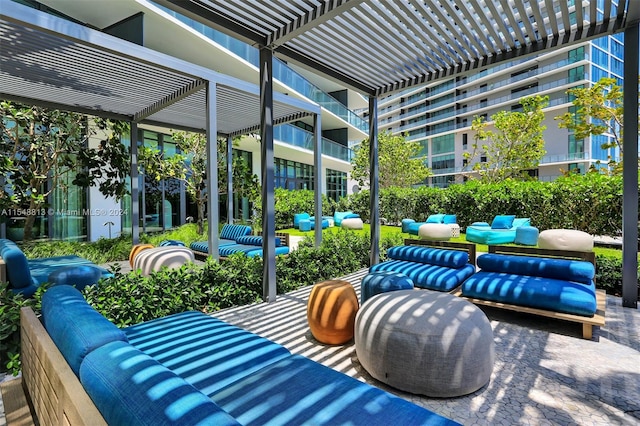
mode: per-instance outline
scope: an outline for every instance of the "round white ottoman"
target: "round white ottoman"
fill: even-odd
[[[418,235],[421,239],[428,240],[447,241],[451,238],[452,234],[452,230],[449,224],[426,223],[419,227],[418,231]]]
[[[561,229],[551,229],[540,232],[538,239],[538,247],[542,249],[551,249],[571,251],[588,252],[593,251],[594,244],[592,236],[585,232],[577,230]]]
[[[341,227],[344,229],[360,230],[363,229],[363,222],[361,218],[349,218],[347,219],[343,219],[341,223]]]
[[[354,340],[357,357],[363,367],[375,378],[391,386],[408,392],[435,397],[449,397],[465,395],[476,391],[489,382],[494,364],[495,352],[492,328],[485,314],[476,306],[465,300],[449,294],[425,290],[401,290],[375,295],[362,305],[356,316]]]

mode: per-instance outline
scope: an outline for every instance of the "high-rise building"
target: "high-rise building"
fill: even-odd
[[[549,96],[549,106],[545,108],[544,133],[546,154],[537,168],[529,173],[544,181],[554,180],[565,171],[578,169],[582,174],[593,165],[606,164],[609,158],[619,160],[618,149],[601,149],[602,145],[610,141],[611,136],[601,135],[578,141],[569,130],[559,128],[555,116],[576,110],[566,92],[571,88],[588,87],[603,77],[613,77],[622,87],[623,69],[623,34],[615,34],[537,56],[533,56],[483,68],[463,76],[446,78],[379,99],[378,123],[380,131],[405,135],[407,140],[419,142],[422,146],[421,154],[434,173],[425,183],[432,186],[445,187],[454,182],[463,182],[472,165],[467,165],[463,153],[471,150],[475,134],[470,128],[475,115],[483,116],[490,122],[492,115],[499,111],[520,109],[519,99],[537,94]],[[475,161],[483,161],[481,154]]]

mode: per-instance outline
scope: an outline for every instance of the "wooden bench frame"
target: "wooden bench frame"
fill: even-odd
[[[21,347],[22,377],[5,382],[1,386],[7,425],[77,425],[106,426],[106,422],[58,349],[31,308],[25,306],[21,311]]]
[[[596,313],[591,317],[582,316],[573,314],[563,313],[553,311],[479,299],[466,297],[462,296],[462,290],[457,290],[454,294],[464,298],[477,305],[487,306],[495,308],[530,314],[582,324],[582,336],[584,339],[591,340],[593,336],[593,326],[604,326],[605,322],[606,298],[606,294],[605,290],[596,290]],[[489,253],[498,254],[503,254],[570,259],[578,259],[591,262],[595,266],[595,252],[584,252],[570,251],[511,246],[491,245],[489,248]]]

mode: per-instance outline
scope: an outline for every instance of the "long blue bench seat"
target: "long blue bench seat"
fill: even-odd
[[[81,293],[69,286],[59,286],[48,289],[43,298],[43,320],[48,333],[107,423],[111,425],[213,425],[242,424],[246,425],[315,424],[386,425],[390,424],[445,425],[457,423],[384,391],[321,365],[307,358],[292,354],[284,347],[247,331],[199,312],[185,312],[135,325],[120,330],[86,303]]]
[[[402,273],[412,279],[416,287],[432,290],[448,292],[459,286],[465,280],[475,272],[475,267],[469,263],[469,254],[461,251],[426,247],[405,245],[392,247],[387,251],[388,260],[372,266],[368,272],[389,271]]]
[[[112,273],[88,260],[78,256],[73,255],[59,256],[47,258],[31,259],[27,259],[25,255],[15,242],[7,239],[0,239],[0,257],[2,261],[1,267],[6,269],[6,278],[9,284],[9,287],[12,292],[21,294],[27,297],[31,297],[42,284],[49,281],[50,274],[63,268],[82,265],[91,267],[99,272],[100,277],[105,278],[114,276]]]
[[[583,316],[593,316],[597,309],[596,292],[594,280],[595,268],[593,264],[585,261],[490,253],[479,256],[478,261],[479,271],[464,282],[461,289],[463,297],[468,297]]]
[[[220,232],[218,243],[219,248],[220,247],[237,244],[237,239],[244,236],[249,236],[252,232],[252,228],[246,225],[232,224],[224,224]],[[190,244],[190,249],[196,252],[209,254],[208,241],[198,241]]]

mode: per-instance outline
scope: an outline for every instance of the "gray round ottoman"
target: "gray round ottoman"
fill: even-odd
[[[413,393],[436,397],[449,397],[465,395],[476,391],[489,382],[494,364],[495,354],[492,328],[485,314],[473,304],[450,294],[425,290],[402,290],[375,295],[357,312],[354,335],[356,354],[362,366],[375,378],[393,387]]]

